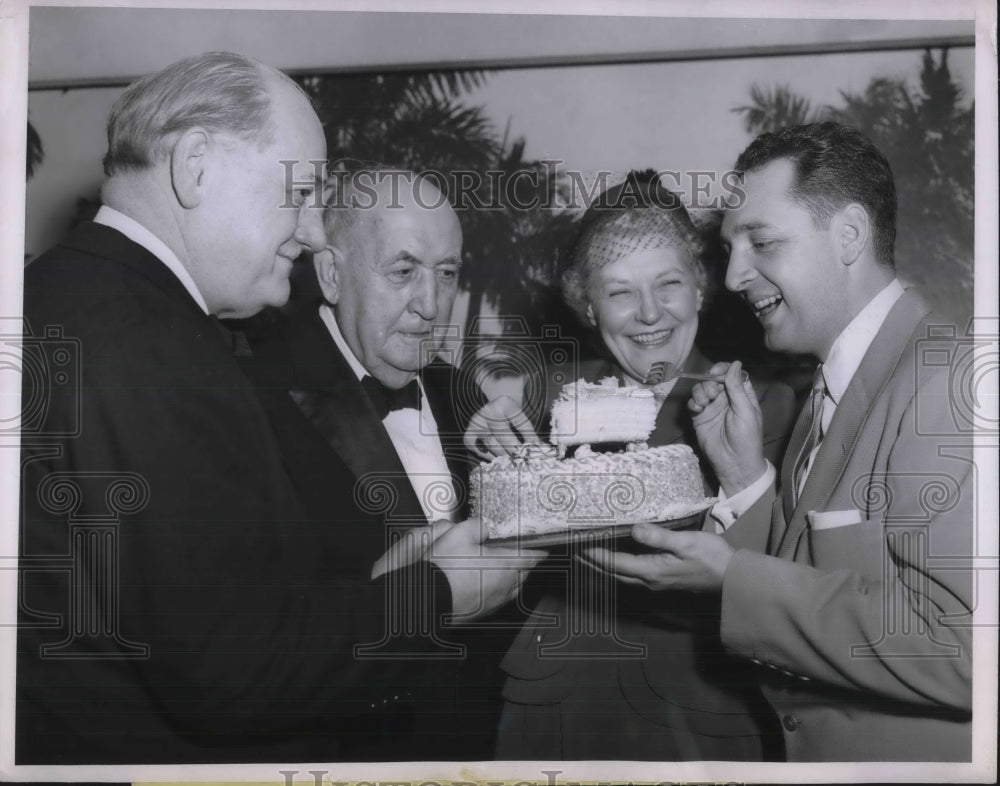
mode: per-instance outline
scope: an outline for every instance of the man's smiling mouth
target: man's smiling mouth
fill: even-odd
[[[782,297],[778,295],[772,295],[755,301],[750,304],[753,311],[759,319],[765,317],[773,312],[783,301]]]

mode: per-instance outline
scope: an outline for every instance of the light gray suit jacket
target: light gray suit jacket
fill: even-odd
[[[942,323],[911,289],[893,307],[840,402],[794,510],[787,492],[791,484],[792,461],[806,437],[808,414],[801,414],[781,467],[779,487],[760,499],[733,524],[726,537],[738,549],[725,576],[722,598],[721,636],[725,647],[759,663],[765,694],[782,721],[789,761],[968,761],[971,757],[971,617],[973,586],[970,556],[974,555],[972,437],[958,433],[953,422],[949,365],[929,365],[922,357],[929,326]],[[857,511],[855,523],[829,527],[830,512]],[[935,346],[957,349],[957,344],[935,340]]]

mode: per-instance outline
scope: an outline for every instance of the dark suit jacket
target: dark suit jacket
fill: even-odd
[[[767,493],[731,526],[726,539],[740,548],[727,571],[722,597],[721,636],[726,647],[759,663],[767,697],[782,720],[789,761],[970,761],[971,745],[973,572],[967,559],[974,554],[972,437],[958,426],[952,409],[964,405],[952,374],[963,370],[962,344],[928,330],[948,322],[933,314],[915,291],[908,290],[893,307],[839,403],[795,508],[788,497],[793,461],[808,431],[808,414],[800,415],[779,476],[785,494]],[[854,515],[837,523],[828,516],[835,511]]]
[[[253,357],[244,361],[244,367],[255,383],[273,425],[285,462],[311,519],[321,519],[328,508],[331,490],[338,490],[363,514],[373,514],[380,521],[357,535],[355,553],[368,567],[386,550],[389,531],[426,523],[425,515],[392,442],[350,365],[337,347],[315,308],[308,308],[277,327],[253,347]],[[500,701],[499,658],[513,633],[452,627],[446,632],[441,654],[447,656],[414,702],[411,732],[417,758],[473,760],[489,758]],[[464,518],[467,510],[469,461],[463,442],[464,422],[481,404],[477,387],[451,366],[436,360],[419,372],[460,504],[456,520]],[[344,533],[331,532],[325,549],[342,549]],[[465,651],[460,654],[452,650],[457,644]]]
[[[563,574],[560,588],[546,587],[532,617],[502,663],[509,677],[503,693],[523,722],[500,741],[504,757],[529,758],[550,755],[572,759],[758,759],[771,752],[762,736],[781,736],[757,686],[753,672],[742,663],[723,654],[713,628],[717,628],[718,602],[684,593],[654,593],[620,584],[614,587],[617,601],[613,621],[616,639],[603,632],[596,637],[571,634],[571,619],[584,630],[606,631],[611,623],[588,603],[571,610]],[[795,412],[794,395],[789,387],[778,383],[756,386],[764,418],[767,454],[773,462],[783,452]],[[684,443],[698,449],[687,407],[693,381],[679,378],[660,409],[649,445]],[[585,726],[590,713],[613,714],[624,731],[631,717],[642,718],[641,733],[614,732],[595,744]],[[552,705],[564,703],[577,709],[563,711],[558,748],[543,747],[529,729],[542,727]],[[610,362],[598,361],[581,365],[576,375],[592,382],[618,373]],[[712,364],[694,350],[685,365],[692,372],[705,372]],[[558,650],[541,650],[563,640]],[[605,649],[603,656],[588,655],[596,650]],[[703,469],[711,466],[699,456]]]
[[[309,309],[282,323],[253,346],[252,357],[240,361],[262,397],[296,484],[317,515],[328,506],[322,495],[315,497],[315,491],[325,492],[330,486],[330,460],[349,469],[350,485],[359,484],[352,493],[361,508],[400,526],[426,523],[426,517],[387,432],[350,365],[338,349],[316,309]],[[469,463],[459,420],[462,414],[454,405],[463,382],[455,368],[437,359],[419,372],[461,506],[458,521],[467,510]],[[384,543],[372,560],[385,550]],[[378,493],[391,488],[391,494]]]
[[[430,599],[415,611],[449,611],[447,580],[425,564],[372,583],[368,524],[333,486],[320,523],[308,517],[259,399],[234,359],[216,321],[205,315],[161,261],[111,228],[88,222],[25,270],[25,314],[38,338],[29,342],[38,374],[25,382],[26,431],[23,451],[20,608],[18,641],[16,762],[60,764],[328,760],[350,758],[390,730],[384,708],[403,703],[413,677],[399,660],[359,658],[354,647],[384,639],[386,598],[403,585],[409,594]],[[426,648],[426,636],[392,640],[401,649]],[[328,549],[330,528],[353,533]],[[47,376],[47,398],[38,398],[38,375]],[[430,612],[416,627],[433,624]]]

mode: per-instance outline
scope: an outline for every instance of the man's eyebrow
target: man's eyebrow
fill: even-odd
[[[388,266],[398,262],[405,262],[420,266],[425,264],[423,260],[410,252],[406,250],[400,250],[397,254],[384,260],[383,264]],[[436,262],[433,266],[450,265],[461,267],[461,257],[450,256]]]
[[[762,221],[750,221],[741,223],[732,228],[731,234],[742,232],[754,231],[755,230],[768,228],[771,226],[767,223]]]
[[[295,190],[301,190],[307,188],[312,188],[318,191],[324,190],[326,186],[326,181],[322,175],[316,175],[312,178],[295,179],[291,186]]]
[[[407,262],[418,265],[422,264],[422,260],[408,251],[402,249],[393,256],[386,259],[384,264],[392,264],[401,261]]]

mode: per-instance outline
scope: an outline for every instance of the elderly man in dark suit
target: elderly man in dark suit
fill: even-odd
[[[634,537],[663,551],[650,556],[595,552],[592,558],[627,582],[721,594],[721,635],[724,646],[758,664],[765,694],[780,718],[790,761],[969,761],[972,755],[971,712],[973,575],[961,561],[974,555],[971,439],[952,424],[948,364],[923,365],[919,342],[934,337],[932,326],[947,323],[895,277],[893,253],[896,205],[893,177],[886,159],[860,132],[831,122],[789,128],[757,138],[737,160],[742,197],[726,212],[721,233],[730,253],[726,286],[742,294],[763,325],[769,348],[815,355],[820,361],[809,402],[803,408],[778,472],[762,456],[759,408],[740,382],[739,364],[715,368],[726,380],[697,385],[690,400],[698,436],[720,479],[725,498],[712,512],[709,532],[670,533],[637,526]],[[938,357],[957,351],[954,341],[936,340]]]
[[[392,508],[383,511],[391,520],[413,524],[444,519],[455,521],[461,516],[468,475],[468,461],[456,418],[460,416],[455,399],[462,394],[456,368],[437,359],[457,291],[462,258],[462,232],[455,212],[435,186],[409,172],[384,169],[338,178],[339,187],[324,218],[328,244],[313,259],[323,301],[303,310],[273,342],[266,342],[254,352],[264,359],[286,359],[295,402],[362,484],[384,482],[393,488]]]
[[[328,482],[321,521],[310,516],[312,501],[301,497],[258,394],[240,368],[216,317],[245,317],[288,299],[291,262],[305,250],[321,252],[325,244],[318,199],[325,148],[324,132],[304,91],[277,70],[236,54],[212,53],[181,61],[128,87],[111,112],[101,212],[25,270],[25,315],[37,338],[25,351],[53,384],[41,401],[25,376],[22,501],[15,763],[53,764],[340,760],[419,757],[400,728],[409,689],[423,678],[422,660],[407,657],[441,650],[438,617],[448,613],[471,614],[507,599],[516,589],[517,572],[494,571],[484,602],[476,571],[448,562],[450,554],[478,553],[475,528],[458,525],[436,541],[434,555],[372,578],[374,561],[384,546],[382,520],[353,506],[352,486]],[[331,456],[329,478],[350,476],[348,461]],[[46,352],[47,339],[64,343]]]
[[[463,442],[463,411],[475,411],[480,401],[461,403],[478,389],[437,357],[450,319],[462,261],[462,232],[454,210],[433,183],[410,172],[385,167],[339,175],[325,218],[328,245],[313,258],[322,301],[296,308],[294,315],[256,344],[245,368],[256,381],[302,498],[313,501],[312,517],[325,516],[328,492],[337,482],[349,488],[360,511],[381,515],[384,526],[366,528],[369,566],[390,544],[392,533],[434,522],[438,528],[463,518],[467,510],[469,457]],[[453,668],[439,668],[436,679],[414,704],[414,721],[427,758],[489,759],[499,704],[499,656],[505,646],[486,633],[451,630],[440,654]],[[334,479],[328,465],[346,464],[348,476]]]

